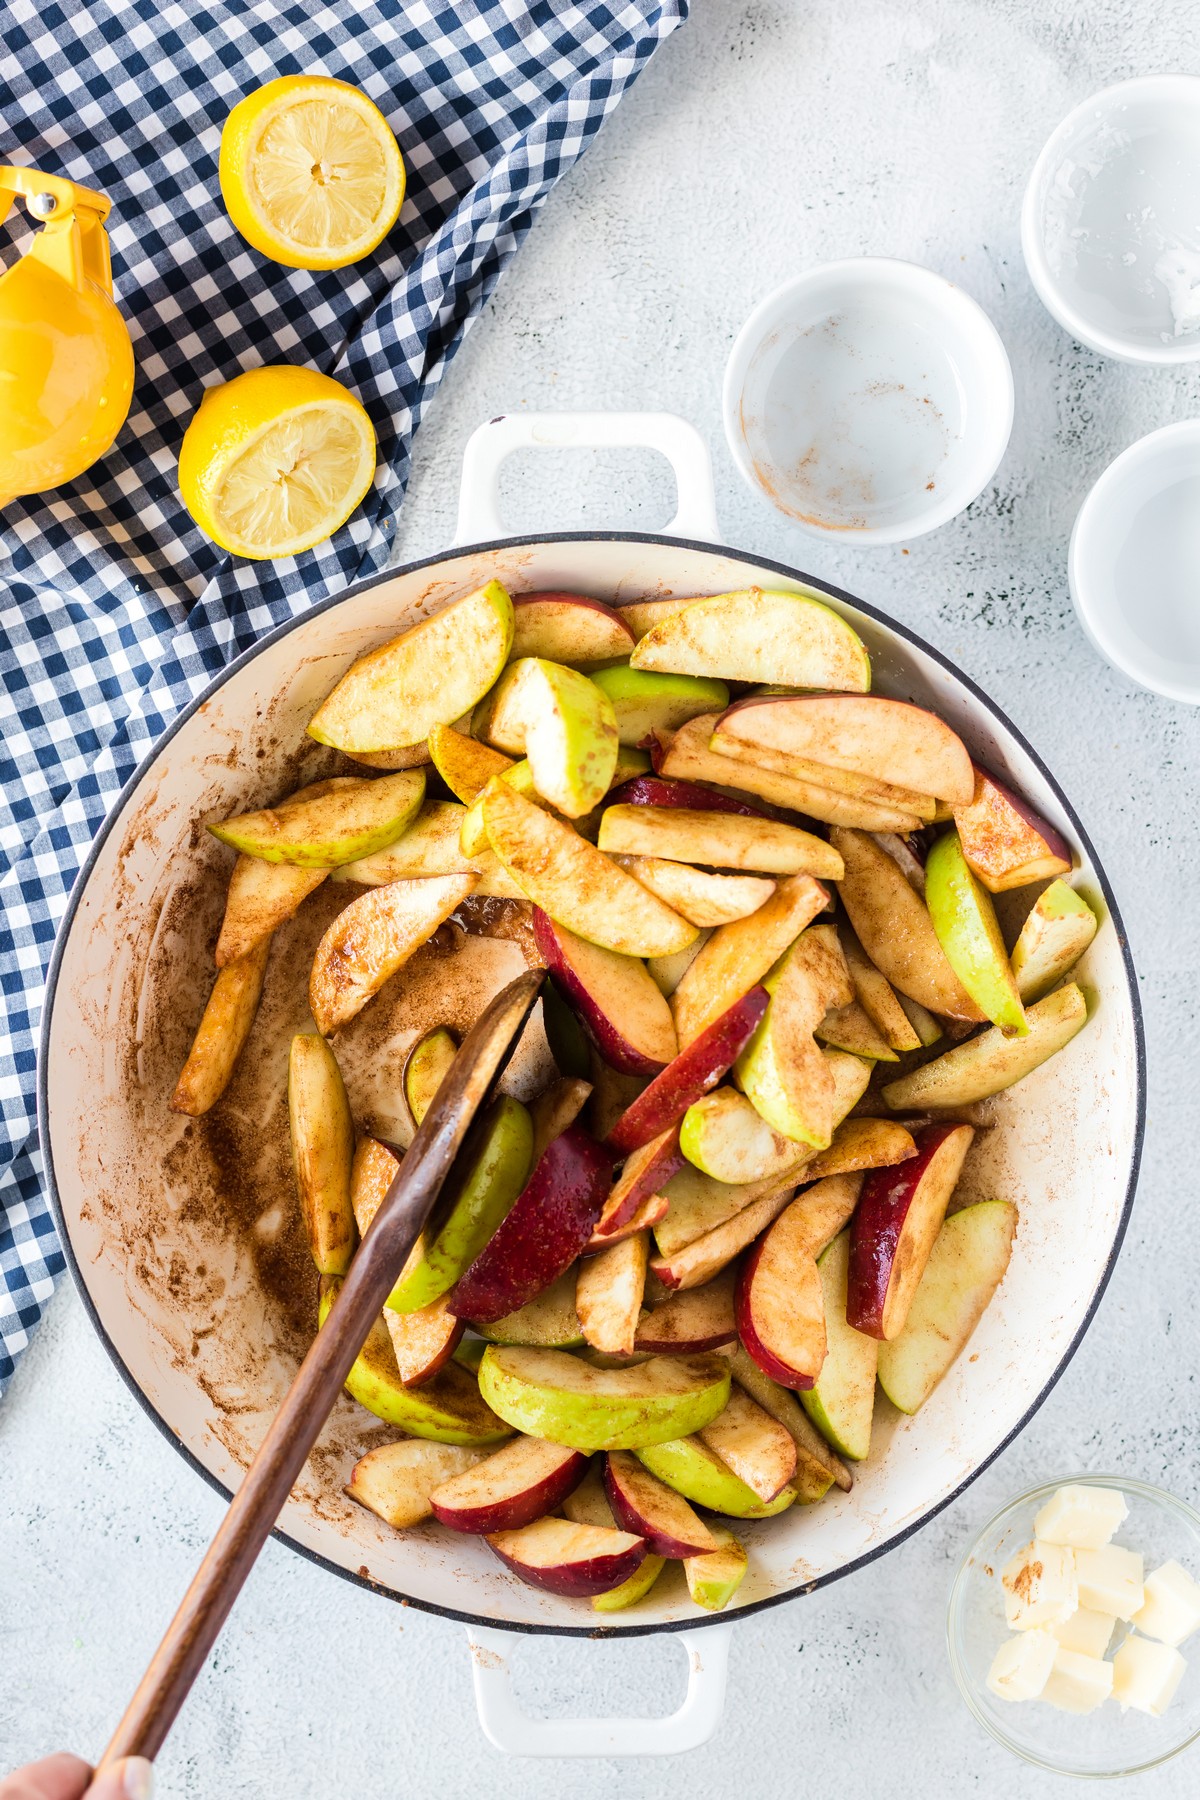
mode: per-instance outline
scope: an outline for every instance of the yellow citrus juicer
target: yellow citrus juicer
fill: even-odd
[[[0,165],[0,223],[21,195],[32,218],[42,223],[23,254],[0,275],[0,507],[15,497],[53,488],[78,476],[110,447],[126,417],[132,395],[134,360],[128,329],[113,299],[108,239],[103,225],[112,204],[106,197],[64,179],[27,168]]]

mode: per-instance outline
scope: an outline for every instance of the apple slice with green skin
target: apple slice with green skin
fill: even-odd
[[[406,1103],[416,1125],[420,1125],[455,1059],[458,1047],[455,1037],[444,1025],[431,1029],[416,1040],[408,1052],[402,1071],[402,1085]]]
[[[805,694],[782,698],[750,698],[729,709],[716,729],[718,735],[744,744],[790,755],[844,774],[861,777],[921,796],[931,796],[959,806],[970,801],[976,784],[970,758],[960,738],[935,714],[912,703],[863,694]]]
[[[431,1493],[444,1482],[465,1472],[486,1455],[485,1451],[408,1438],[400,1442],[382,1445],[366,1453],[355,1465],[345,1490],[347,1496],[377,1515],[388,1524],[399,1529],[410,1527],[432,1516]]]
[[[763,982],[772,998],[763,1019],[734,1066],[735,1078],[761,1117],[779,1134],[821,1150],[830,1144],[834,1127],[835,1086],[832,1071],[812,1035],[832,1007],[845,1004],[852,992],[849,976],[834,927],[812,927],[802,933]]]
[[[171,1110],[194,1117],[202,1116],[217,1102],[232,1078],[237,1061],[252,1030],[262,991],[270,943],[269,936],[242,957],[219,971],[170,1103]]]
[[[651,1551],[668,1559],[702,1554],[716,1547],[712,1532],[680,1494],[655,1478],[633,1452],[619,1450],[609,1452],[605,1460],[604,1487],[617,1524],[624,1530],[644,1537]]]
[[[942,1026],[937,1019],[917,1002],[902,994],[897,994],[897,998],[919,1039],[921,1048],[928,1048],[939,1041],[945,1034]]]
[[[796,1471],[797,1449],[791,1434],[739,1387],[733,1385],[725,1408],[719,1416],[696,1434],[764,1504],[769,1504],[788,1486]]]
[[[676,1294],[651,1309],[638,1323],[634,1344],[635,1352],[653,1354],[697,1354],[737,1342],[737,1328],[734,1309],[734,1277],[731,1268],[703,1287]]]
[[[594,1238],[602,1240],[624,1232],[624,1228],[648,1199],[658,1193],[683,1166],[685,1159],[679,1147],[678,1126],[671,1127],[631,1154],[611,1190],[595,1229]]]
[[[963,1124],[934,1124],[914,1134],[917,1156],[893,1168],[873,1171],[864,1182],[851,1234],[847,1320],[857,1331],[885,1341],[900,1335],[975,1133],[973,1127]]]
[[[775,891],[776,882],[763,877],[717,873],[660,857],[620,854],[613,859],[645,887],[682,916],[697,926],[713,928],[750,915],[766,902]]]
[[[294,915],[304,899],[325,880],[329,871],[263,861],[257,857],[239,855],[230,876],[225,911],[214,959],[219,970],[253,951],[270,937],[275,928]]]
[[[329,873],[335,882],[354,881],[370,887],[385,886],[398,880],[476,873],[478,878],[473,896],[525,900],[525,891],[510,878],[485,842],[469,859],[461,850],[460,837],[468,808],[457,802],[427,801],[416,821],[395,845]]]
[[[574,1123],[548,1145],[514,1203],[455,1287],[450,1303],[455,1315],[484,1326],[524,1306],[565,1271],[589,1241],[611,1183],[612,1157]]]
[[[459,838],[459,847],[465,858],[473,859],[489,847],[483,815],[482,792],[467,810],[462,820]],[[549,810],[549,802],[539,793],[534,780],[532,767],[527,759],[521,759],[499,776],[524,798],[534,804]],[[584,835],[594,839],[595,831],[585,828],[589,821],[579,820],[574,827]]]
[[[630,661],[633,668],[750,682],[780,682],[789,686],[866,693],[870,686],[870,660],[860,638],[832,608],[811,597],[785,592],[755,588],[697,600],[656,624],[638,641]]]
[[[496,748],[527,757],[538,793],[568,817],[578,818],[596,806],[610,788],[616,767],[618,738],[615,716],[607,696],[579,671],[532,656],[509,665],[490,703],[485,735]]]
[[[433,1513],[441,1523],[457,1531],[479,1535],[518,1529],[556,1510],[588,1470],[588,1460],[582,1453],[533,1438],[517,1437],[489,1457],[438,1485],[430,1495]]]
[[[815,1036],[824,1045],[865,1058],[873,1062],[896,1062],[899,1058],[856,999],[847,1006],[832,1009],[816,1027]]]
[[[359,658],[340,680],[307,727],[311,737],[352,754],[399,748],[423,742],[433,726],[463,717],[496,681],[507,659],[513,635],[513,607],[500,583],[491,581],[396,638]]]
[[[533,923],[535,944],[560,989],[577,1010],[606,1062],[623,1074],[656,1075],[679,1053],[670,1007],[640,959],[601,948],[556,923],[540,908],[534,908]]]
[[[785,951],[828,902],[828,891],[808,874],[797,874],[781,881],[772,897],[750,917],[738,920],[717,929],[681,979],[670,1001],[681,1051],[686,1048],[764,978]]]
[[[937,936],[960,982],[986,1016],[1008,1036],[1025,1036],[1028,1026],[991,897],[975,877],[965,859],[957,831],[951,830],[935,840],[926,859],[926,902]]]
[[[1071,872],[1073,861],[1070,844],[1016,793],[988,771],[975,767],[973,771],[973,791],[954,809],[954,819],[968,864],[985,887],[993,894]]]
[[[961,1107],[1003,1091],[1019,1081],[1067,1045],[1087,1023],[1087,1004],[1078,986],[1068,983],[1027,1008],[1028,1035],[1022,1038],[1008,1038],[995,1026],[882,1088],[882,1098],[893,1111],[914,1112],[930,1108]]]
[[[625,664],[595,671],[591,677],[607,696],[613,707],[621,743],[636,746],[656,730],[673,730],[693,717],[728,707],[729,691],[724,682],[684,675],[637,670]]]
[[[475,873],[396,882],[365,892],[343,909],[324,934],[315,953],[309,984],[310,1008],[319,1030],[325,1037],[345,1026],[430,937],[479,882]]]
[[[525,1583],[567,1597],[589,1597],[608,1591],[632,1577],[646,1555],[645,1539],[624,1532],[574,1524],[561,1518],[545,1517],[514,1531],[504,1531],[487,1536],[486,1541],[502,1562]]]
[[[769,803],[830,824],[839,824],[874,831],[917,831],[923,822],[917,815],[771,770],[740,753],[742,746],[713,734],[721,714],[711,713],[690,721],[673,734],[659,734],[657,768],[661,776],[696,782],[708,782],[750,794]]]
[[[800,1392],[800,1403],[814,1425],[838,1454],[853,1461],[863,1461],[869,1453],[874,1407],[879,1341],[852,1328],[846,1318],[848,1273],[850,1257],[850,1232],[842,1232],[817,1259],[825,1301],[826,1355],[814,1387]]]
[[[597,843],[603,852],[664,858],[679,863],[708,865],[716,868],[786,875],[803,873],[836,881],[842,875],[842,860],[824,839],[771,819],[758,819],[732,813],[634,805],[608,805],[602,816]]]
[[[769,815],[760,807],[689,781],[663,778],[657,775],[644,775],[631,780],[612,790],[608,797],[609,803],[662,809],[679,808],[694,811],[708,811],[752,818],[768,819]]]
[[[916,1145],[910,1132],[892,1120],[859,1117],[846,1118],[836,1131],[829,1149],[821,1152],[804,1165],[804,1179],[815,1182],[831,1176],[896,1165],[917,1155]]]
[[[665,906],[567,825],[523,798],[502,780],[494,780],[485,791],[482,804],[485,824],[491,846],[505,868],[530,899],[558,923],[596,945],[631,956],[661,956],[683,949],[696,937],[696,928]]]
[[[845,874],[839,888],[840,897],[863,949],[892,986],[924,1007],[950,1018],[978,1024],[985,1017],[957,977],[936,934],[929,912],[892,859],[867,834],[835,826],[830,838],[844,858]]]
[[[1052,882],[1039,897],[1026,917],[1012,953],[1011,965],[1021,1000],[1027,1002],[1039,999],[1070,969],[1090,945],[1098,927],[1098,918],[1086,901],[1060,879]]]
[[[755,1030],[768,1005],[768,996],[763,986],[755,985],[735,999],[729,1009],[710,1023],[655,1078],[609,1128],[606,1140],[617,1154],[630,1155],[671,1128],[721,1080]]]
[[[480,1391],[489,1404],[517,1430],[581,1450],[640,1448],[698,1431],[724,1409],[729,1393],[728,1367],[719,1357],[657,1357],[631,1367],[598,1370],[566,1352],[491,1346],[480,1363]]]
[[[690,1108],[681,1125],[681,1147],[690,1162],[717,1181],[736,1184],[797,1180],[815,1153],[802,1144],[775,1131],[745,1096],[728,1087],[718,1089]],[[833,1076],[834,1092],[832,1115],[835,1128],[862,1096],[870,1082],[872,1065],[860,1058],[830,1049],[821,1052]]]
[[[1006,1201],[986,1201],[963,1208],[944,1220],[918,1287],[904,1327],[897,1337],[880,1345],[878,1375],[883,1392],[903,1413],[915,1413],[925,1403],[966,1345],[1007,1270],[1018,1221],[1017,1208]]]
[[[812,1424],[793,1392],[765,1374],[740,1345],[733,1353],[731,1368],[736,1385],[744,1389],[758,1404],[789,1431],[797,1448],[797,1471],[791,1483],[801,1504],[811,1504],[822,1498],[834,1484],[844,1491],[850,1491],[854,1482],[851,1472]]]
[[[592,1610],[602,1613],[621,1611],[641,1600],[651,1589],[666,1565],[666,1559],[648,1552],[639,1568],[633,1574],[615,1588],[594,1597],[592,1601]]]
[[[541,999],[543,1027],[551,1054],[563,1078],[587,1081],[590,1070],[588,1042],[577,1015],[549,975],[543,986]]]
[[[401,838],[418,813],[424,798],[425,775],[417,769],[375,779],[357,778],[306,802],[301,792],[288,805],[243,814],[209,827],[212,835],[242,853],[269,862],[324,870],[363,858]]]
[[[838,933],[856,1000],[892,1052],[900,1053],[921,1048],[921,1039],[891,985],[870,960],[852,931],[845,927]]]
[[[648,1258],[648,1243],[645,1231],[622,1238],[596,1255],[585,1257],[580,1265],[576,1286],[576,1310],[586,1342],[603,1353],[620,1356],[633,1355],[638,1321],[641,1314]]]
[[[514,636],[510,654],[513,660],[534,657],[574,666],[612,661],[630,654],[636,639],[618,612],[600,600],[563,591],[546,591],[513,596]]]
[[[641,1448],[637,1457],[657,1479],[695,1505],[735,1518],[754,1519],[774,1517],[794,1504],[795,1494],[791,1487],[784,1487],[771,1502],[763,1502],[733,1471],[722,1459],[695,1435]]]
[[[592,1092],[591,1084],[584,1080],[564,1076],[557,1081],[531,1104],[530,1111],[533,1128],[533,1147],[532,1164],[536,1164],[547,1147],[575,1121]]]
[[[385,1308],[384,1317],[391,1339],[400,1380],[407,1388],[420,1386],[434,1376],[453,1355],[463,1335],[464,1324],[450,1313],[444,1295],[420,1310],[404,1313]]]
[[[446,725],[437,725],[430,730],[428,741],[430,758],[439,775],[459,801],[471,805],[493,777],[504,773],[513,766],[512,758]]]
[[[713,1531],[718,1543],[714,1550],[684,1560],[684,1570],[690,1596],[694,1602],[709,1611],[721,1611],[729,1604],[744,1578],[748,1568],[748,1556],[742,1545],[727,1528],[716,1526]]]
[[[310,1250],[320,1274],[341,1275],[347,1271],[358,1240],[351,1200],[351,1175],[354,1152],[354,1125],[343,1079],[333,1052],[323,1039],[313,1034],[296,1034],[292,1040],[289,1058],[288,1105],[293,1168]]]
[[[861,1175],[830,1177],[794,1200],[760,1239],[741,1266],[735,1303],[742,1345],[761,1370],[779,1384],[792,1389],[811,1389],[819,1376],[826,1352],[824,1297],[816,1258],[852,1217],[862,1183]]]
[[[789,751],[775,748],[764,742],[754,742],[752,715],[742,713],[740,708],[766,703],[758,697],[749,697],[725,714],[714,732],[711,747],[716,753],[752,761],[775,772],[898,814],[912,815],[930,822],[936,817],[938,803],[932,796],[895,785],[884,780],[813,761]],[[738,728],[743,726],[750,727],[744,737]]]
[[[344,1385],[351,1397],[373,1414],[416,1438],[483,1449],[512,1437],[512,1429],[493,1412],[482,1397],[475,1377],[452,1359],[420,1388],[407,1388],[400,1379],[388,1330],[382,1317],[375,1321]],[[319,1323],[323,1326],[344,1278],[324,1275],[320,1280]]]
[[[773,1220],[793,1197],[795,1174],[708,1233],[666,1256],[658,1256],[650,1262],[650,1273],[668,1289],[685,1290],[704,1286],[722,1272]]]
[[[510,1346],[564,1350],[581,1346],[584,1342],[576,1310],[577,1267],[573,1263],[567,1270],[526,1305],[499,1319],[479,1327],[481,1335],[490,1342]]]
[[[666,998],[671,997],[683,976],[712,934],[711,928],[701,928],[692,944],[682,951],[666,957],[655,957],[647,959],[647,966],[652,977]]]

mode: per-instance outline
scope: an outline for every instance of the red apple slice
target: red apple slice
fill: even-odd
[[[953,810],[966,862],[985,887],[993,894],[1071,872],[1073,854],[1066,840],[1031,808],[1023,798],[990,773],[976,766],[973,770],[973,793]]]
[[[865,1180],[851,1234],[846,1323],[859,1332],[885,1341],[897,1337],[902,1329],[975,1133],[971,1125],[935,1123],[916,1133],[917,1157],[893,1168],[875,1171]]]
[[[594,1233],[601,1240],[621,1231],[648,1199],[659,1193],[681,1168],[686,1160],[679,1148],[679,1126],[673,1125],[629,1155],[623,1168],[607,1199]]]
[[[975,783],[969,756],[961,740],[936,714],[903,701],[861,693],[857,694],[805,694],[786,697],[752,697],[737,703],[722,718],[717,732],[751,747],[758,745],[923,795],[962,805],[970,801]]]
[[[402,1314],[385,1308],[384,1316],[390,1335],[401,1382],[405,1387],[417,1387],[432,1377],[448,1361],[463,1335],[464,1322],[449,1312],[446,1294],[419,1310]]]
[[[891,857],[866,833],[835,827],[830,838],[843,857],[846,871],[838,891],[857,936],[868,957],[894,987],[934,1013],[972,1023],[982,1022],[984,1016],[958,980],[941,946],[928,911]]]
[[[762,1502],[770,1502],[785,1488],[795,1473],[797,1464],[797,1446],[790,1432],[739,1388],[733,1385],[725,1410],[696,1434]]]
[[[607,1063],[626,1074],[655,1075],[673,1059],[679,1051],[669,1005],[640,959],[598,947],[556,923],[538,906],[533,911],[534,940],[561,991],[576,1007]]]
[[[736,1342],[737,1328],[734,1307],[734,1276],[730,1268],[704,1286],[675,1294],[647,1313],[638,1324],[634,1345],[635,1352],[653,1354],[697,1354]]]
[[[617,1524],[626,1531],[644,1537],[652,1554],[678,1559],[715,1549],[715,1538],[685,1498],[654,1477],[633,1452],[619,1450],[607,1452],[604,1474],[605,1491]]]
[[[656,856],[618,855],[613,859],[644,886],[689,921],[703,928],[713,928],[747,916],[758,910],[775,891],[776,882],[766,877],[717,873]],[[658,972],[652,969],[651,974],[661,988]]]
[[[611,1156],[574,1124],[548,1145],[527,1183],[493,1237],[450,1293],[450,1306],[456,1317],[488,1325],[525,1305],[563,1273],[588,1242],[611,1183]]]
[[[818,763],[793,753],[742,739],[736,729],[742,717],[732,718],[726,712],[714,733],[711,747],[719,754],[752,761],[777,773],[897,814],[910,814],[927,821],[934,821],[939,803],[931,796],[873,777]],[[754,696],[739,704],[765,704],[765,697]]]
[[[737,920],[716,930],[681,979],[672,996],[671,1003],[681,1052],[763,979],[781,955],[827,904],[828,891],[808,874],[798,874],[781,881],[774,895],[749,918]]]
[[[712,736],[721,714],[711,713],[686,722],[672,737],[662,734],[650,752],[658,773],[669,778],[719,784],[811,818],[876,831],[904,832],[919,829],[923,821],[916,815],[765,768],[731,740]]]
[[[442,1483],[430,1495],[431,1509],[440,1522],[461,1532],[481,1535],[519,1529],[555,1510],[586,1474],[589,1458],[583,1453],[523,1435],[514,1439],[485,1460]]]
[[[826,1353],[824,1296],[816,1258],[852,1217],[862,1183],[861,1176],[834,1176],[802,1194],[780,1215],[749,1254],[739,1275],[736,1304],[741,1343],[758,1366],[778,1384],[793,1389],[811,1388],[819,1375]]]
[[[606,853],[661,857],[678,863],[707,865],[715,868],[787,875],[804,873],[835,881],[842,875],[842,858],[823,839],[778,821],[703,810],[609,804],[603,812],[597,844]]]
[[[585,1248],[584,1255],[592,1255],[611,1247],[614,1243],[638,1233],[651,1231],[665,1216],[669,1203],[665,1193],[649,1193],[639,1204],[636,1210],[619,1226],[602,1233],[600,1229],[601,1220]]]
[[[605,603],[587,596],[558,591],[541,591],[513,597],[514,636],[509,660],[535,656],[567,665],[585,665],[629,656],[636,640],[619,613]]]
[[[621,1239],[598,1254],[582,1260],[576,1284],[576,1312],[587,1344],[609,1356],[632,1356],[638,1320],[641,1313],[648,1257],[648,1241],[644,1231]]]
[[[428,939],[478,883],[477,873],[398,881],[362,894],[341,911],[320,940],[312,966],[309,989],[311,1014],[325,1037],[347,1024]]]
[[[531,1103],[530,1112],[533,1128],[533,1149],[532,1164],[536,1165],[545,1149],[574,1122],[593,1091],[590,1082],[572,1077],[561,1077]]]
[[[670,1290],[696,1289],[708,1283],[732,1262],[735,1257],[765,1229],[792,1198],[795,1186],[793,1181],[765,1194],[718,1227],[667,1256],[660,1256],[650,1262],[650,1272]]]
[[[486,1537],[491,1549],[514,1574],[532,1586],[570,1597],[591,1597],[617,1586],[633,1574],[647,1553],[646,1539],[634,1534],[587,1525],[577,1525],[565,1519],[545,1517],[514,1531],[503,1531]]]
[[[607,798],[609,804],[633,805],[657,808],[680,808],[696,811],[712,811],[747,817],[768,818],[767,812],[746,802],[689,781],[650,776],[639,776],[612,790]]]
[[[618,1154],[631,1154],[678,1123],[693,1103],[716,1086],[743,1048],[765,1012],[768,1001],[766,990],[755,984],[735,998],[729,1008],[701,1029],[610,1128],[606,1140]]]

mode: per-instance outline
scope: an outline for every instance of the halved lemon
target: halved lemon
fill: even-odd
[[[219,161],[220,186],[230,215],[240,234],[261,253],[286,266],[312,270],[339,268],[364,257],[377,246],[396,221],[405,193],[405,166],[395,136],[381,112],[365,94],[350,84],[320,76],[291,76],[275,79],[245,97],[231,112],[222,133]]]
[[[252,369],[224,384],[207,389],[182,441],[179,463],[180,493],[194,521],[209,537],[234,554],[255,560],[295,555],[326,540],[352,515],[371,485],[376,462],[376,438],[369,417],[359,401],[338,380],[307,368],[284,365]]]

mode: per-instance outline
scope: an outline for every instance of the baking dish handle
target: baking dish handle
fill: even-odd
[[[713,1737],[723,1714],[732,1624],[720,1623],[695,1631],[668,1635],[686,1651],[689,1664],[688,1687],[682,1706],[673,1714],[657,1718],[571,1719],[532,1719],[521,1710],[514,1697],[509,1659],[512,1634],[481,1627],[468,1627],[475,1693],[481,1727],[492,1745],[509,1755],[547,1757],[602,1757],[671,1755],[695,1749]]]
[[[476,429],[464,450],[456,540],[457,545],[487,542],[507,535],[499,510],[499,469],[507,456],[518,449],[611,448],[642,447],[658,451],[670,461],[677,483],[677,511],[663,530],[663,535],[717,542],[718,536],[712,468],[707,442],[690,422],[669,413],[582,412],[578,413],[524,413],[501,415]]]

